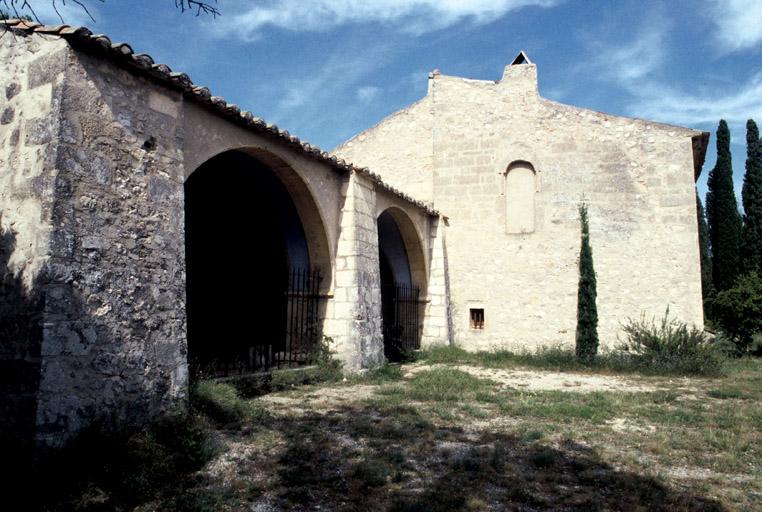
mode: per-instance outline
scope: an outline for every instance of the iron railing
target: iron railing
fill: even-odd
[[[405,352],[420,349],[420,336],[421,332],[420,313],[421,304],[420,297],[420,290],[417,286],[413,286],[395,282],[393,285],[382,285],[382,304],[384,349],[386,357],[391,360],[399,360]]]
[[[238,346],[234,353],[216,357],[207,355],[206,361],[194,361],[195,373],[200,377],[227,377],[269,371],[273,369],[310,364],[316,354],[322,333],[320,318],[320,301],[324,298],[320,292],[321,274],[319,270],[291,269],[284,284],[284,290],[272,297],[263,297],[264,300],[279,301],[278,314],[275,318],[258,318],[258,322],[275,322],[274,328],[266,330],[274,334],[259,338],[256,326],[250,326],[251,331],[242,327],[241,331],[250,340]]]

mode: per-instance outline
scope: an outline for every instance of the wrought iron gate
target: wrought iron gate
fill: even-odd
[[[382,304],[383,326],[384,349],[386,357],[390,360],[399,360],[405,352],[420,349],[420,291],[419,287],[397,283],[391,285],[382,285]]]
[[[277,368],[305,365],[311,363],[322,334],[320,322],[320,302],[323,297],[320,293],[321,274],[318,270],[292,269],[284,281],[284,288],[275,296],[261,298],[265,300],[277,301],[279,305],[276,309],[280,312],[273,318],[255,318],[259,322],[275,322],[272,329],[258,329],[256,325],[249,325],[241,328],[241,333],[246,340],[236,345],[235,351],[220,352],[218,356],[202,361],[195,361],[197,374],[209,377],[226,377],[266,371]],[[269,336],[263,336],[261,332],[271,332]]]

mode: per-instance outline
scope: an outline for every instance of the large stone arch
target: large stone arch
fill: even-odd
[[[266,165],[284,184],[295,204],[306,233],[310,241],[310,257],[314,264],[320,267],[324,275],[321,291],[326,294],[332,294],[335,279],[335,260],[340,231],[342,195],[342,188],[347,178],[329,166],[299,151],[295,151],[293,146],[258,133],[213,114],[199,105],[186,102],[183,109],[183,159],[186,179],[201,165],[215,156],[228,151],[238,151],[247,153]]]
[[[185,209],[188,355],[193,376],[226,376],[267,370],[274,367],[308,363],[322,332],[325,315],[324,291],[330,287],[332,265],[329,245],[316,203],[303,181],[291,167],[276,156],[259,148],[242,148],[217,154],[188,173],[184,183]]]
[[[236,152],[248,155],[261,164],[274,174],[286,189],[290,198],[293,202],[304,230],[311,267],[320,270],[324,277],[321,283],[321,290],[326,292],[332,288],[333,254],[332,245],[329,241],[325,219],[323,212],[324,208],[317,200],[309,184],[295,168],[278,155],[262,147],[250,146],[239,147],[227,149],[212,156],[191,170],[186,169],[185,182],[189,179],[195,172],[207,162],[227,153]]]

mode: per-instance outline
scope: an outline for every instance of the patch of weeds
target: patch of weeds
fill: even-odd
[[[427,410],[429,413],[434,415],[441,420],[445,422],[455,422],[458,418],[457,414],[455,413],[455,409],[445,404],[438,403],[428,407]]]
[[[431,370],[422,371],[414,376],[407,384],[385,388],[379,391],[383,394],[398,394],[409,400],[443,402],[455,402],[473,398],[479,393],[488,393],[495,389],[495,385],[492,381],[478,378],[466,372],[449,368],[439,368]]]
[[[421,351],[418,356],[418,360],[430,364],[451,364],[465,362],[474,362],[474,354],[467,351],[455,345],[434,345],[425,350]]]
[[[531,393],[519,393],[508,395],[505,400],[498,405],[501,411],[513,416],[524,416],[549,419],[558,422],[567,422],[574,419],[586,420],[599,425],[614,415],[616,409],[613,402],[608,394],[596,392],[587,394],[558,391],[544,391]]]
[[[707,396],[718,399],[739,399],[744,400],[753,398],[741,391],[736,389],[712,389],[707,392]]]
[[[435,430],[432,423],[418,413],[415,409],[407,406],[387,407],[368,409],[369,414],[360,415],[349,425],[349,429],[354,435],[371,436],[382,439],[389,440],[426,439]]]
[[[32,499],[41,499],[44,510],[126,510],[155,500],[168,493],[176,492],[188,485],[190,476],[221,451],[221,447],[212,434],[207,418],[191,413],[179,412],[168,416],[146,427],[114,432],[102,427],[94,427],[82,434],[63,449],[41,462],[37,476],[47,483],[32,495]]]
[[[363,487],[380,487],[386,484],[387,480],[391,479],[392,472],[389,466],[376,458],[369,458],[367,457],[356,463],[351,473],[351,477],[357,480]]]
[[[240,427],[243,422],[262,423],[270,419],[270,414],[265,408],[251,400],[241,398],[235,387],[230,384],[212,381],[201,381],[194,384],[191,390],[191,404],[194,409],[206,415],[216,423],[221,426]]]
[[[692,375],[705,375],[714,376],[723,374],[724,364],[727,358],[727,351],[720,343],[712,343],[701,329],[694,326],[690,327],[685,323],[669,317],[669,308],[658,322],[654,318],[647,320],[644,316],[638,320],[628,319],[622,326],[626,339],[623,345],[617,350],[626,356],[626,361],[643,373]]]
[[[480,407],[473,405],[469,403],[463,403],[459,408],[460,412],[467,416],[474,418],[484,419],[490,417],[489,413]]]
[[[676,402],[680,396],[678,393],[671,391],[661,391],[661,390],[652,393],[649,395],[652,403],[657,404],[668,404]]]
[[[547,447],[541,447],[531,452],[530,459],[531,464],[535,467],[544,469],[553,467],[558,462],[558,455],[556,451]]]
[[[369,370],[363,374],[347,376],[347,382],[350,384],[383,384],[385,383],[401,381],[403,377],[401,366],[397,364],[385,363]]]
[[[537,441],[541,439],[545,436],[544,432],[541,430],[528,430],[523,434],[522,439],[528,442]]]

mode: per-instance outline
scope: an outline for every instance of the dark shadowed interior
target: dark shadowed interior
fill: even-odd
[[[387,210],[378,217],[379,253],[382,307],[382,326],[384,341],[384,350],[386,358],[391,361],[398,361],[402,359],[405,351],[419,348],[418,326],[419,322],[418,303],[419,289],[413,285],[410,264],[405,243],[396,220]]]
[[[287,189],[273,171],[253,157],[244,153],[231,151],[212,158],[196,170],[185,182],[185,208],[187,283],[187,308],[189,363],[193,374],[225,375],[256,369],[265,358],[284,349],[288,308],[287,289],[290,271],[310,268],[308,247],[301,221]]]

